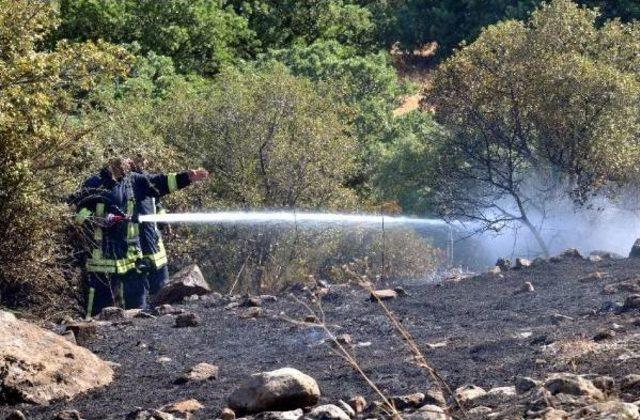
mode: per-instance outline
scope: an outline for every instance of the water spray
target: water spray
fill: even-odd
[[[196,213],[176,213],[140,215],[139,222],[158,223],[216,224],[232,224],[281,223],[294,223],[307,224],[322,223],[345,224],[390,224],[400,225],[404,224],[430,226],[446,226],[447,224],[444,220],[428,218],[394,217],[380,215],[335,213],[311,213],[289,212],[255,212],[232,211],[228,212]]]

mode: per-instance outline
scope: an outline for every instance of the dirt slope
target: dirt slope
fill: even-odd
[[[389,305],[416,338],[427,357],[453,388],[469,383],[488,388],[513,384],[516,374],[543,379],[549,372],[606,373],[617,379],[628,373],[640,373],[640,327],[635,326],[636,312],[615,313],[615,309],[635,288],[640,290],[640,259],[591,261],[567,256],[558,262],[544,262],[533,267],[439,284],[403,284],[409,295],[390,301]],[[104,358],[120,364],[112,385],[69,402],[60,402],[44,408],[20,407],[31,418],[50,418],[65,407],[77,409],[88,419],[122,418],[136,407],[154,408],[186,398],[197,398],[205,407],[195,418],[213,418],[225,404],[225,399],[247,374],[288,366],[295,367],[318,380],[325,402],[360,394],[373,399],[373,394],[356,374],[322,342],[325,335],[320,328],[292,323],[283,318],[303,319],[307,311],[286,293],[275,302],[262,302],[264,315],[254,320],[241,317],[248,309],[224,309],[228,302],[212,300],[194,302],[179,306],[202,316],[202,325],[192,328],[175,328],[173,315],[153,319],[134,319],[124,324],[103,327],[99,336],[85,345]],[[424,390],[430,386],[426,374],[411,363],[411,357],[376,303],[369,302],[365,291],[355,286],[334,286],[322,300],[327,322],[335,333],[349,333],[356,344],[353,351],[366,372],[388,394],[400,394]],[[177,385],[172,383],[185,369],[199,362],[208,362],[220,366],[220,379],[203,383]],[[598,331],[618,329],[614,338],[596,342],[592,338]],[[536,288],[534,293],[516,293],[527,280]],[[554,314],[558,313],[572,318],[557,322]],[[160,356],[171,358],[169,363],[157,363]],[[447,343],[431,350],[429,344]],[[307,303],[305,292],[296,295]],[[0,407],[0,415],[9,409]]]

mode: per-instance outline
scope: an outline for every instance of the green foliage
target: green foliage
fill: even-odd
[[[251,29],[255,31],[261,42],[263,49],[281,49],[296,45],[307,45],[319,41],[334,40],[342,44],[353,46],[363,49],[370,47],[374,38],[375,27],[371,19],[371,13],[367,9],[343,0],[231,0],[238,14],[248,17]]]
[[[152,51],[160,55],[171,57],[180,72],[195,72],[206,75],[215,74],[222,65],[233,63],[250,56],[256,47],[255,34],[248,27],[247,19],[235,13],[232,8],[222,6],[220,1],[211,0],[60,0],[61,25],[55,38],[60,39],[83,40],[96,40],[100,39],[119,44],[138,43],[142,54],[146,54]]]
[[[451,137],[441,145],[440,178],[436,198],[441,212],[456,216],[477,217],[495,229],[512,220],[530,224],[528,213],[540,210],[541,201],[535,195],[559,187],[569,188],[577,200],[584,202],[601,187],[623,182],[633,175],[640,150],[637,143],[640,133],[639,107],[640,97],[639,57],[633,53],[640,47],[640,25],[613,22],[599,29],[596,25],[597,13],[565,0],[555,0],[535,11],[528,22],[506,21],[487,28],[474,43],[456,53],[439,68],[435,75],[429,100],[437,110],[437,120],[450,130]],[[534,182],[543,185],[534,190]]]
[[[2,163],[0,169],[0,233],[5,239],[0,245],[0,296],[5,303],[36,302],[48,291],[61,285],[61,274],[58,260],[61,256],[59,244],[55,242],[61,230],[64,212],[61,202],[65,191],[71,186],[74,169],[82,165],[85,156],[77,152],[91,126],[74,123],[75,118],[90,107],[93,92],[103,83],[125,73],[128,57],[123,50],[101,42],[80,44],[60,43],[51,52],[38,49],[44,38],[56,25],[54,12],[48,4],[26,1],[0,0],[0,146]]]

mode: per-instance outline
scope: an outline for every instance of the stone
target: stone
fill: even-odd
[[[181,270],[172,276],[167,283],[156,295],[153,300],[154,305],[168,304],[181,302],[187,297],[194,295],[204,295],[211,292],[211,288],[204,278],[198,266],[194,264]]]
[[[65,338],[65,339],[73,344],[78,344],[76,340],[74,332],[71,330],[66,330],[61,333],[61,336]]]
[[[122,320],[126,318],[125,311],[123,308],[117,307],[104,307],[97,317],[98,319],[104,321],[115,321]]]
[[[455,398],[462,403],[467,403],[471,402],[475,399],[483,396],[488,393],[482,388],[474,385],[465,385],[458,388],[454,391]]]
[[[566,315],[555,313],[551,315],[551,321],[554,325],[558,325],[565,322],[571,321],[575,320],[571,317]]]
[[[409,420],[449,420],[452,418],[447,415],[441,407],[434,405],[425,405],[413,413],[408,415],[403,415],[402,418]]]
[[[595,250],[590,252],[589,256],[598,257],[602,260],[610,259],[613,260],[620,260],[625,258],[625,257],[617,253],[608,251],[600,250]]]
[[[163,304],[158,306],[154,309],[157,314],[160,315],[177,315],[185,312],[185,310],[180,308],[174,308],[172,305],[168,304]]]
[[[160,410],[165,412],[186,415],[197,411],[205,407],[197,400],[195,399],[188,399],[177,402],[163,406]]]
[[[492,396],[496,396],[501,398],[508,397],[516,396],[516,391],[515,386],[506,386],[504,387],[499,387],[493,388],[488,391],[487,390],[487,395]]]
[[[260,307],[262,304],[261,298],[257,297],[246,296],[244,298],[240,304],[241,307]]]
[[[317,383],[313,378],[293,368],[288,367],[268,372],[264,372],[252,375],[250,379],[234,391],[229,398],[229,407],[239,413],[254,413],[264,411],[283,411],[306,407],[314,405],[319,401],[320,391]]]
[[[640,375],[636,374],[629,374],[620,379],[620,388],[622,392],[632,393],[636,394],[640,392]]]
[[[107,363],[85,348],[75,345],[59,335],[30,323],[19,320],[11,313],[0,310],[0,388],[11,404],[24,402],[44,405],[55,399],[68,399],[95,388],[104,386],[112,382],[114,373],[112,369]]]
[[[502,269],[498,266],[497,265],[488,270],[488,273],[494,275],[499,275],[502,271]]]
[[[179,377],[174,382],[178,384],[183,384],[189,382],[196,382],[209,380],[213,380],[217,379],[219,374],[219,370],[218,366],[203,362],[199,363],[188,369]]]
[[[443,393],[441,389],[435,388],[429,388],[425,393],[425,397],[423,403],[429,405],[446,406],[446,400]]]
[[[634,404],[616,401],[609,401],[594,404],[581,408],[572,413],[571,414],[571,418],[580,419],[590,418],[607,420],[640,419],[640,412],[638,406]]]
[[[381,289],[379,290],[375,290],[371,292],[370,300],[372,301],[383,300],[389,300],[397,298],[398,295],[396,291],[389,289]]]
[[[202,320],[201,320],[200,316],[194,313],[185,313],[177,316],[175,322],[175,328],[195,327],[201,324]]]
[[[351,418],[355,417],[356,416],[356,412],[355,411],[349,404],[342,400],[338,400],[338,406]]]
[[[629,258],[636,258],[640,257],[640,238],[634,242],[629,254]]]
[[[301,419],[304,413],[302,409],[295,409],[297,410],[283,411],[270,411],[262,412],[258,414],[254,417],[254,420],[297,420]]]
[[[596,271],[588,274],[578,279],[579,283],[590,283],[602,280],[608,277],[608,274],[603,272]]]
[[[535,289],[532,283],[527,281],[528,282],[524,282],[522,286],[517,290],[517,293],[531,293],[535,291]]]
[[[615,332],[610,330],[605,330],[599,332],[594,335],[593,340],[597,342],[606,340],[611,339],[615,337]]]
[[[604,392],[609,392],[613,390],[615,383],[614,378],[609,376],[604,375],[590,374],[586,374],[584,375],[580,375],[584,378],[591,381],[597,388]]]
[[[220,411],[219,417],[223,420],[234,420],[236,419],[236,415],[234,411],[227,407],[226,407]]]
[[[98,328],[102,323],[92,322],[77,322],[79,323],[70,324],[65,327],[66,331],[72,331],[76,340],[79,345],[82,345],[86,343],[97,335]]]
[[[164,412],[160,410],[149,410],[138,408],[131,412],[126,416],[126,420],[181,420],[169,413]]]
[[[395,396],[391,398],[391,401],[394,405],[396,409],[402,410],[410,408],[415,408],[419,407],[424,404],[425,397],[424,393],[417,392],[417,393],[410,394],[401,396]]]
[[[636,309],[640,308],[640,294],[633,294],[626,297],[623,308],[626,310]]]
[[[64,410],[58,413],[57,413],[53,419],[54,420],[83,420],[83,419],[80,413],[76,410]]]
[[[566,394],[578,396],[584,396],[599,400],[604,398],[604,395],[601,390],[594,386],[592,382],[578,375],[567,373],[559,373],[553,375],[545,381],[544,386],[552,395],[561,394]]]
[[[27,420],[26,416],[19,410],[11,410],[4,419],[5,420]]]
[[[260,307],[250,307],[240,314],[240,317],[246,319],[253,319],[258,318],[264,315],[264,310]]]
[[[331,404],[328,404],[314,407],[305,417],[315,420],[349,420],[350,418],[342,409],[335,405]]]
[[[364,397],[360,396],[353,396],[348,402],[348,403],[353,409],[356,413],[357,414],[361,414],[364,410],[367,405],[367,403]]]
[[[531,390],[536,388],[541,385],[541,383],[529,377],[518,376],[515,380],[515,389],[517,394],[523,394]]]
[[[161,357],[157,357],[155,361],[158,363],[163,364],[171,362],[173,360],[169,357],[165,356],[159,356]]]
[[[499,258],[496,262],[496,264],[494,264],[502,270],[500,271],[508,271],[510,268],[512,264],[511,260],[504,258]]]
[[[492,409],[488,407],[484,406],[479,406],[472,408],[466,412],[470,415],[485,418],[487,418],[485,416],[491,413],[492,413]]]
[[[514,269],[521,269],[530,267],[532,264],[533,263],[529,260],[524,258],[516,258]]]

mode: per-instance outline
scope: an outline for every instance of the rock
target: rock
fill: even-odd
[[[495,265],[500,268],[501,271],[508,271],[510,268],[512,264],[511,260],[504,258],[499,258],[496,263]]]
[[[8,403],[18,403],[23,402],[39,404],[46,404],[53,399],[69,399],[94,388],[104,386],[112,382],[114,372],[108,364],[86,349],[73,344],[57,334],[43,329],[33,324],[18,320],[12,314],[0,310],[0,387]]]
[[[609,376],[593,374],[588,374],[584,375],[580,375],[584,378],[591,381],[597,388],[604,392],[610,392],[613,388],[615,384],[615,379]]]
[[[495,266],[488,270],[488,274],[497,275],[499,275],[502,271],[502,270],[498,265]]]
[[[468,414],[473,416],[477,416],[482,418],[486,418],[486,415],[492,413],[492,409],[488,407],[484,406],[479,406],[471,409],[467,411]]]
[[[100,313],[97,317],[99,320],[106,321],[113,321],[122,320],[126,318],[125,311],[123,308],[117,307],[104,307]]]
[[[582,255],[580,253],[577,249],[573,248],[568,248],[559,254],[551,258],[551,260],[555,262],[560,261],[566,259],[574,258],[579,259],[583,259]]]
[[[620,387],[621,391],[635,394],[640,393],[640,375],[636,374],[629,374],[620,379]]]
[[[596,271],[588,274],[578,279],[579,283],[590,283],[602,280],[608,277],[608,273],[600,272]]]
[[[443,393],[440,389],[436,388],[429,388],[425,393],[425,397],[423,401],[424,404],[429,405],[446,406],[446,400]]]
[[[153,300],[154,305],[177,303],[192,295],[203,295],[211,292],[210,287],[206,281],[197,265],[191,265],[181,270],[172,276],[167,283],[157,294]]]
[[[516,258],[514,269],[521,269],[530,267],[532,264],[533,263],[529,260],[524,258]]]
[[[605,330],[599,332],[594,335],[593,340],[597,342],[606,340],[611,339],[615,337],[615,332],[610,330]]]
[[[172,359],[166,356],[159,356],[161,357],[157,357],[155,361],[157,362],[155,363],[165,364],[163,363],[168,363],[172,361]]]
[[[262,303],[261,299],[257,297],[245,296],[243,300],[240,304],[241,307],[259,307],[263,304]]]
[[[342,400],[338,400],[338,406],[351,418],[355,417],[356,413],[354,409],[347,403]]]
[[[56,414],[53,420],[83,420],[83,419],[80,413],[76,410],[64,410]]]
[[[348,402],[348,404],[352,407],[354,411],[358,414],[362,413],[367,405],[367,403],[364,397],[360,396],[353,396]]]
[[[555,313],[551,315],[551,321],[554,325],[558,325],[565,322],[571,321],[575,320],[572,317],[564,315],[557,313]]]
[[[537,416],[536,418],[543,420],[566,420],[568,417],[568,413],[563,410],[552,408],[548,408],[535,414]]]
[[[326,404],[313,408],[305,417],[315,420],[349,420],[350,418],[342,409],[335,405],[330,404]]]
[[[380,290],[375,290],[371,292],[370,300],[372,301],[376,301],[377,299],[382,300],[388,300],[395,299],[398,295],[396,291],[389,289],[382,289]]]
[[[472,401],[477,398],[484,396],[487,392],[483,388],[473,385],[465,385],[458,388],[454,391],[455,398],[462,403],[468,403]]]
[[[195,365],[187,370],[179,377],[175,381],[176,384],[183,384],[189,382],[196,382],[208,380],[213,380],[217,379],[219,374],[219,367],[208,363],[203,362]]]
[[[186,415],[190,414],[205,407],[197,400],[195,399],[188,399],[177,402],[163,406],[160,410],[165,412]]]
[[[178,315],[176,318],[175,325],[176,328],[195,327],[201,324],[202,320],[201,320],[200,316],[194,313],[186,313]]]
[[[524,282],[524,283],[517,292],[520,293],[531,293],[535,291],[534,287],[532,283],[527,281],[528,282]]]
[[[558,373],[560,374],[555,374],[545,381],[544,386],[552,395],[561,394],[566,394],[580,396],[586,396],[598,400],[603,399],[604,395],[592,382],[580,376],[567,373]]]
[[[236,416],[234,411],[227,407],[226,407],[220,411],[219,417],[223,420],[235,420]]]
[[[74,332],[71,330],[66,330],[61,333],[61,336],[65,338],[65,339],[73,344],[77,344],[77,343]]]
[[[27,420],[26,416],[19,410],[11,410],[7,415],[4,420]]]
[[[235,390],[229,398],[229,405],[234,411],[244,413],[253,413],[272,410],[278,411],[295,409],[315,405],[320,397],[320,390],[315,380],[309,376],[293,368],[284,368],[273,371],[255,374],[244,384]]]
[[[160,315],[176,315],[184,313],[186,311],[183,309],[175,308],[171,305],[169,304],[163,304],[158,306],[154,309],[157,314]]]
[[[541,385],[541,383],[529,377],[518,376],[515,380],[515,389],[517,394],[523,394]]]
[[[637,239],[634,243],[631,249],[629,254],[629,258],[636,258],[640,257],[640,239]]]
[[[76,340],[79,345],[81,345],[93,338],[97,335],[98,327],[102,324],[94,322],[78,322],[80,323],[70,324],[65,327],[67,331],[72,331]]]
[[[408,415],[403,415],[402,419],[413,420],[449,420],[452,418],[447,415],[441,407],[434,405],[425,405],[413,413]]]
[[[640,294],[633,294],[628,296],[625,300],[624,304],[623,309],[628,310],[636,309],[640,308]]]
[[[507,386],[503,387],[498,387],[490,389],[487,393],[487,395],[492,396],[496,396],[501,398],[508,397],[516,396],[516,391],[515,386]]]
[[[600,250],[595,250],[590,252],[589,256],[598,257],[602,260],[610,259],[613,260],[620,260],[625,258],[625,257],[617,253],[608,251]]]
[[[171,414],[158,410],[149,410],[138,408],[126,416],[126,420],[180,420]]]
[[[264,310],[260,307],[250,307],[240,314],[240,317],[246,319],[253,319],[258,318],[264,315]]]
[[[285,411],[270,411],[262,412],[258,414],[254,417],[254,420],[297,420],[301,419],[304,413],[302,409],[295,409],[297,410]]]
[[[634,404],[616,401],[609,401],[590,405],[577,410],[571,414],[571,418],[579,419],[592,418],[609,420],[640,419],[640,412],[638,406]]]
[[[424,404],[425,394],[419,392],[415,393],[401,396],[395,396],[391,398],[391,401],[394,405],[396,409],[402,410],[410,408],[415,408],[419,407]]]

